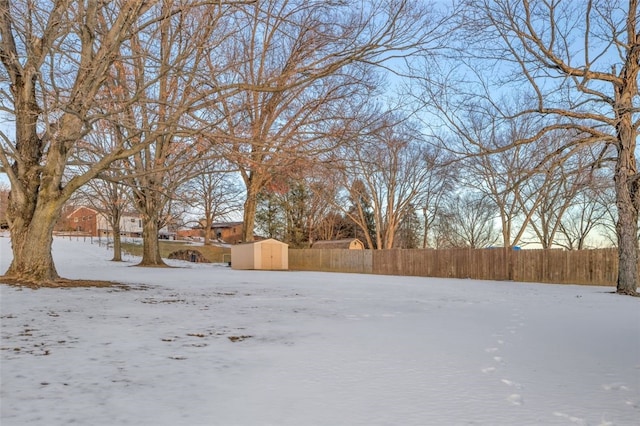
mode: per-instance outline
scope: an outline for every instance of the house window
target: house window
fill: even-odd
[[[142,222],[140,218],[138,221],[138,227],[142,227]]]
[[[131,223],[135,223],[136,219],[135,218],[131,218],[130,221]]]
[[[78,223],[76,222],[78,222],[78,217],[74,217],[74,222]]]

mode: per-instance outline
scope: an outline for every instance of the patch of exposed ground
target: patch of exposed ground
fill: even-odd
[[[50,281],[42,281],[38,282],[10,277],[0,276],[0,284],[3,284],[16,287],[24,287],[33,289],[44,288],[66,288],[89,287],[113,287],[122,290],[129,290],[135,287],[124,284],[110,281],[96,280],[74,280],[62,278]]]

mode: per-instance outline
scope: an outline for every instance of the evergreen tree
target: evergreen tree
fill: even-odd
[[[257,198],[256,221],[256,227],[262,236],[280,240],[284,240],[285,230],[285,220],[281,206],[281,203],[276,192],[270,191],[264,191],[259,193]]]

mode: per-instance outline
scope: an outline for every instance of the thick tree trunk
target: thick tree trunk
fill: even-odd
[[[204,236],[204,240],[203,244],[206,245],[210,245],[211,241],[211,229],[212,221],[211,216],[209,213],[205,213],[205,223]]]
[[[143,254],[141,262],[136,266],[156,266],[165,267],[167,266],[161,257],[159,248],[158,233],[158,221],[156,215],[143,215]]]
[[[257,207],[257,194],[249,189],[247,194],[247,198],[244,204],[243,223],[243,234],[242,238],[243,242],[249,242],[254,241],[254,236],[255,218]]]
[[[639,285],[638,268],[638,224],[640,204],[640,179],[637,168],[636,148],[638,133],[638,129],[634,124],[634,100],[638,95],[638,85],[637,81],[640,70],[640,35],[633,30],[630,34],[630,43],[635,36],[635,47],[630,50],[627,61],[620,74],[620,84],[614,86],[617,142],[617,158],[614,178],[618,219],[616,226],[618,241],[618,254],[619,258],[617,292],[621,294],[632,295],[638,295],[637,290]],[[630,2],[630,11],[637,7],[637,2]],[[636,27],[633,19],[628,22],[630,29]]]
[[[618,271],[617,292],[621,294],[636,295],[639,284],[638,269],[638,207],[640,195],[640,181],[637,175],[636,162],[634,154],[635,140],[627,141],[622,139],[618,151],[618,159],[615,172],[616,201],[618,216],[616,227],[618,239],[618,254],[619,262]]]
[[[384,237],[382,249],[390,249],[394,248],[395,241],[395,237],[397,232],[397,226],[395,221],[389,221],[387,227],[384,231]]]
[[[142,218],[143,253],[141,262],[136,266],[152,266],[165,267],[167,266],[161,258],[158,238],[159,234],[158,221],[158,216],[161,209],[160,192],[149,189],[147,189],[134,193],[134,200],[137,211],[141,214]],[[152,182],[147,181],[146,185],[150,188],[154,186]]]
[[[112,261],[122,261],[122,249],[120,232],[119,217],[117,221],[112,222],[113,238],[113,256]]]
[[[258,195],[265,187],[269,178],[255,171],[246,171],[242,176],[247,193],[247,197],[244,204],[243,220],[242,239],[243,242],[250,242],[254,241],[255,219],[257,209]]]
[[[59,216],[63,203],[50,203],[38,208],[31,213],[28,205],[10,201],[9,214],[13,259],[4,276],[18,280],[35,283],[43,283],[52,282],[59,279],[51,253],[53,240],[52,233],[54,225]]]

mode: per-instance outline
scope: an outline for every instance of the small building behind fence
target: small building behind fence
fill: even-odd
[[[341,249],[360,250],[364,250],[364,245],[359,239],[355,238],[350,238],[348,239],[332,240],[328,240],[318,241],[314,242],[311,247],[313,249]]]

